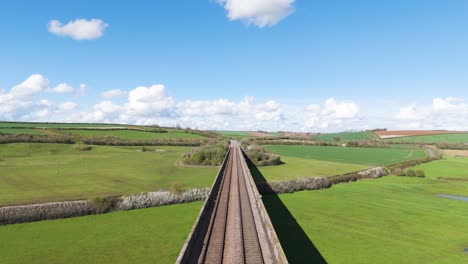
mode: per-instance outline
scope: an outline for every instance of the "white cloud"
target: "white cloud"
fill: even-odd
[[[461,98],[449,97],[445,98],[437,98],[433,99],[432,106],[433,111],[437,113],[462,113],[466,111],[467,109],[467,104],[465,104],[463,99]]]
[[[329,98],[324,103],[323,107],[317,104],[312,104],[305,107],[303,114],[305,120],[302,122],[305,127],[301,129],[307,131],[311,129],[318,131],[329,130],[327,129],[340,130],[347,129],[352,126],[355,122],[359,120],[358,114],[359,112],[359,108],[358,104],[352,101],[338,101],[333,98]]]
[[[334,98],[330,98],[326,100],[325,105],[323,112],[323,114],[333,119],[350,119],[355,118],[359,110],[359,108],[357,104],[351,101],[345,101],[339,102],[334,99]]]
[[[77,97],[78,96],[84,96],[86,92],[87,88],[88,87],[84,84],[80,84],[78,89],[77,89],[75,93]]]
[[[417,104],[410,104],[412,105],[402,107],[399,109],[399,113],[396,116],[397,119],[405,121],[417,121],[425,119],[427,116],[423,111],[418,109],[416,105]]]
[[[77,40],[88,40],[100,38],[103,34],[108,25],[99,19],[93,19],[89,20],[83,19],[75,19],[77,20],[71,21],[64,25],[58,20],[51,20],[48,25],[48,31],[56,35],[63,36],[67,36]]]
[[[130,113],[132,114],[144,116],[154,115],[155,116],[160,115],[163,113],[167,114],[167,111],[170,111],[174,105],[174,101],[171,97],[167,95],[164,85],[157,84],[159,85],[153,85],[149,87],[140,86],[130,91],[128,95],[128,102],[127,106]]]
[[[49,80],[43,77],[42,75],[38,74],[33,74],[24,81],[21,83],[15,86],[11,89],[11,94],[15,96],[29,96],[37,93],[42,92],[48,89],[49,84]]]
[[[60,83],[60,84],[53,88],[49,90],[49,92],[54,93],[72,93],[74,91],[73,87],[65,83]]]
[[[272,26],[276,24],[289,15],[294,12],[293,4],[296,0],[217,0],[217,2],[223,6],[228,13],[228,18],[231,20],[240,20],[244,21],[248,24],[253,24],[259,27]]]
[[[105,99],[109,99],[121,97],[124,97],[128,95],[128,93],[129,92],[118,89],[114,89],[116,90],[109,90],[101,93],[101,97]]]
[[[66,111],[69,111],[75,109],[77,106],[77,104],[73,102],[68,101],[68,102],[61,103],[58,107],[60,110]]]

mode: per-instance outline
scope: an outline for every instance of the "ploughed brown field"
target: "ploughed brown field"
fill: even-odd
[[[393,131],[376,131],[375,134],[382,138],[391,137],[395,137],[414,136],[437,135],[442,134],[455,134],[468,133],[468,132],[458,131],[435,130],[434,130],[397,130]]]

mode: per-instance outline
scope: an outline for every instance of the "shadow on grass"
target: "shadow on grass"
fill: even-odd
[[[266,208],[281,244],[285,254],[288,259],[289,263],[327,263],[326,261],[293,216],[279,197],[275,194],[270,194],[263,196],[262,200]],[[244,154],[252,175],[256,183],[263,182],[267,181],[258,169],[248,158],[245,154]]]

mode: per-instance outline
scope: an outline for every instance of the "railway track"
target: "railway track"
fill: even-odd
[[[286,259],[277,238],[249,171],[238,141],[232,141],[229,152],[212,188],[210,195],[204,205],[191,233],[178,258],[178,263],[287,263]]]

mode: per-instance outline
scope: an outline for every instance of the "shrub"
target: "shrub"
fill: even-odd
[[[332,185],[330,183],[327,178],[317,177],[306,177],[304,178],[300,178],[278,182],[262,182],[257,184],[257,188],[261,194],[268,194],[275,193],[279,194],[284,193],[289,193],[306,190],[314,190],[328,188]]]
[[[169,191],[173,194],[181,194],[183,192],[183,188],[181,184],[179,183],[174,183],[170,185]]]
[[[247,145],[247,146],[243,148],[245,149],[245,153],[254,164],[258,166],[263,166],[278,165],[282,164],[281,160],[279,155],[267,152],[266,149],[260,146],[256,145]]]
[[[419,177],[424,178],[425,176],[425,172],[422,170],[417,170],[415,171],[416,177]]]
[[[182,159],[184,164],[195,165],[212,165],[216,166],[221,165],[225,157],[229,147],[229,141],[225,140],[224,141],[220,141],[216,143],[209,143],[201,147],[193,149],[189,152],[185,153]]]
[[[108,197],[109,198],[103,197],[95,197],[90,201],[93,205],[95,207],[96,213],[103,213],[108,212],[112,210],[112,208],[115,204],[112,198]]]
[[[406,171],[406,176],[415,177],[416,176],[416,172],[412,169],[411,168]]]
[[[405,176],[405,172],[400,168],[398,167],[394,169],[393,168],[392,172],[394,175],[399,176]]]
[[[0,224],[9,224],[29,222],[35,221],[57,219],[80,216],[88,215],[97,213],[95,207],[91,202],[85,201],[69,201],[67,202],[60,202],[14,206],[0,207]]]
[[[117,204],[116,209],[121,210],[127,210],[141,208],[145,208],[172,204],[176,204],[202,200],[206,199],[209,193],[210,188],[201,188],[197,189],[191,189],[184,191],[179,194],[175,194],[168,191],[163,191],[144,193],[122,197],[122,200]]]
[[[92,147],[84,144],[82,142],[78,142],[73,146],[76,150],[81,151],[88,151],[92,149]]]

